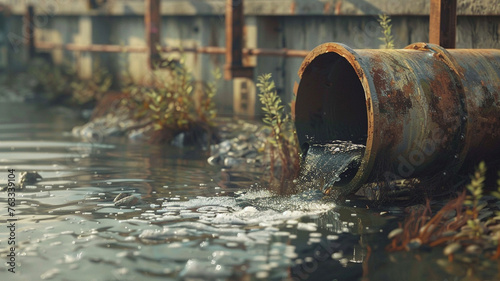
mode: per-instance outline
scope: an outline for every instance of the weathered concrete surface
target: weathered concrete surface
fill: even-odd
[[[376,15],[382,13],[391,14],[396,48],[402,48],[412,43],[428,41],[428,0],[415,0],[410,3],[393,0],[352,0],[336,1],[298,0],[245,0],[246,15],[245,40],[246,47],[279,48],[310,50],[324,42],[341,42],[355,49],[368,48],[379,48],[381,34]],[[36,3],[35,35],[37,41],[61,43],[79,43],[91,40],[93,44],[108,44],[146,46],[143,15],[144,5],[143,0],[109,1],[107,5],[96,9],[89,9],[83,0],[14,1],[0,0],[4,4],[12,4],[12,15],[5,17],[6,25],[4,36],[8,50],[7,55],[10,69],[22,65],[25,60],[22,41],[23,37],[21,16],[27,3]],[[166,1],[162,2],[161,45],[191,47],[198,46],[225,46],[224,0],[186,0]],[[500,5],[498,0],[484,0],[474,1],[464,0],[458,2],[457,48],[500,48]],[[64,59],[80,61],[82,67],[97,59],[104,65],[111,67],[118,79],[124,70],[129,70],[136,81],[147,79],[146,53],[91,53],[89,59],[85,60],[86,53],[57,50],[50,50],[49,54],[59,63]],[[291,58],[261,56],[254,58],[243,58],[248,66],[255,66],[254,75],[271,72],[276,82],[277,90],[287,103],[292,99],[294,81],[298,81],[297,71],[302,63],[302,58]],[[225,60],[223,55],[194,54],[188,53],[187,62],[198,80],[207,81],[212,80],[212,72],[216,67],[223,68]],[[216,101],[221,113],[232,113],[236,107],[233,103],[233,81],[221,81]],[[91,19],[85,31],[81,18]],[[260,108],[258,104],[255,106],[257,114]]]
[[[410,1],[392,0],[272,0],[245,0],[245,14],[250,15],[368,15],[377,15],[381,13],[386,13],[392,15],[429,15],[430,0],[414,0]],[[61,15],[80,15],[84,12],[94,15],[144,15],[144,0],[132,0],[110,1],[98,7],[89,7],[86,0],[47,0],[43,1],[33,0],[0,0],[1,4],[11,5],[13,14],[24,14],[26,4],[32,4],[39,7],[48,12]],[[224,14],[225,0],[163,0],[161,4],[161,15],[220,15]],[[458,15],[500,15],[500,6],[497,0],[462,0],[458,2],[457,11]]]

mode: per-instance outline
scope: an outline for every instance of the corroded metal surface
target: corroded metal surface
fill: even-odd
[[[455,48],[457,17],[457,0],[431,0],[430,3],[429,30],[429,42],[435,44],[439,45],[446,48]]]
[[[500,50],[446,50],[434,44],[417,43],[400,50],[353,50],[343,44],[327,43],[316,47],[305,59],[299,71],[301,79],[298,89],[296,107],[296,126],[300,143],[326,143],[333,140],[344,140],[367,145],[361,166],[351,181],[337,188],[345,193],[355,192],[363,183],[374,180],[390,181],[418,177],[445,178],[457,172],[464,162],[471,162],[500,156]]]
[[[226,63],[224,67],[224,77],[227,81],[237,77],[249,78],[253,77],[253,68],[243,66],[244,29],[243,31],[244,23],[244,11],[243,13],[244,4],[244,0],[227,0],[226,3],[225,22],[226,40],[226,56],[225,54]]]
[[[34,19],[34,6],[29,4],[26,8],[26,12],[24,15],[23,21],[24,42],[27,47],[28,51],[28,56],[29,58],[33,58],[35,54],[35,47],[34,26],[35,28]]]
[[[161,0],[146,0],[145,3],[146,8],[145,9],[144,19],[146,39],[147,51],[147,59],[148,67],[151,69],[158,67],[159,62],[161,58],[157,46],[161,45],[160,44],[160,28],[161,24],[160,9]]]

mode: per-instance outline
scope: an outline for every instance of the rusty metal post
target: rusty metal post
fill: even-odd
[[[160,46],[160,0],[145,0],[145,14],[144,18],[145,22],[145,27],[147,50],[147,63],[149,68],[152,69],[156,68],[158,63],[160,60],[160,56],[158,47]]]
[[[226,3],[225,17],[226,29],[226,64],[224,70],[224,79],[229,80],[236,77],[251,78],[253,77],[253,68],[243,66],[243,38],[244,16],[243,8],[244,0],[227,0]]]
[[[430,13],[429,42],[435,44],[439,45],[445,48],[455,48],[456,34],[456,26],[457,18],[456,14],[457,2],[456,0],[431,0],[430,7]]]
[[[33,5],[28,5],[23,19],[24,37],[25,45],[27,49],[28,60],[29,59],[33,58],[35,55],[35,46],[34,25],[34,9]]]

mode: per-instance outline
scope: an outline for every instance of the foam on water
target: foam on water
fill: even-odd
[[[188,210],[194,210],[193,212],[199,214],[198,218],[202,222],[209,224],[262,225],[269,225],[282,223],[287,220],[299,218],[305,216],[321,214],[335,207],[335,204],[331,202],[321,202],[310,200],[311,196],[294,196],[288,197],[274,196],[267,190],[251,191],[236,197],[200,197],[187,201],[179,202],[179,201],[163,203],[163,209],[170,216],[182,215],[182,213]]]
[[[321,201],[322,193],[314,190],[287,197],[276,196],[266,190],[252,191],[242,190],[256,181],[245,172],[227,174],[229,179],[221,181],[220,170],[208,166],[198,150],[193,157],[188,151],[169,150],[163,147],[124,145],[119,142],[109,145],[76,142],[58,133],[52,141],[17,141],[24,139],[45,139],[48,126],[41,130],[23,129],[28,138],[2,136],[0,143],[0,158],[18,171],[35,170],[44,178],[17,193],[16,252],[19,262],[16,273],[11,280],[134,280],[225,279],[260,278],[278,280],[289,278],[290,270],[298,256],[313,255],[314,243],[320,243],[318,234],[309,237],[309,233],[337,234],[350,226],[341,224],[334,203]],[[134,206],[115,206],[112,199],[124,191],[141,198],[141,202]],[[324,217],[333,227],[325,227],[318,217]],[[0,255],[5,256],[10,250],[6,247],[0,247]],[[7,183],[6,173],[0,173],[0,183]],[[6,209],[6,197],[1,197],[0,208]],[[0,276],[6,274],[7,267],[0,267]],[[303,247],[311,247],[311,253],[304,253]],[[5,241],[6,233],[0,232],[0,240]],[[227,182],[236,188],[227,188]]]
[[[74,122],[65,117],[50,117],[55,112],[44,107],[39,111],[0,104],[0,159],[3,169],[0,173],[0,185],[7,182],[7,168],[14,168],[18,172],[35,170],[43,176],[42,180],[27,186],[16,194],[16,274],[8,273],[6,265],[0,267],[0,276],[8,276],[9,280],[207,280],[360,280],[365,273],[370,280],[404,276],[409,272],[423,273],[414,277],[421,280],[430,279],[426,272],[432,272],[435,279],[452,279],[456,277],[436,271],[436,259],[443,259],[441,249],[433,256],[426,251],[418,253],[423,257],[417,264],[412,256],[405,253],[389,260],[384,249],[388,228],[381,229],[391,217],[400,208],[383,210],[369,209],[357,203],[340,205],[322,201],[321,182],[317,181],[311,190],[287,197],[275,196],[266,190],[248,191],[260,176],[246,171],[224,171],[208,165],[202,151],[186,149],[172,149],[168,147],[108,140],[114,145],[83,143],[60,132],[72,130]],[[325,181],[331,179],[329,161],[334,161],[327,146],[319,146],[309,152],[309,167],[314,168],[312,160],[316,161]],[[142,199],[136,206],[115,206],[112,199],[124,191]],[[0,231],[0,255],[5,258],[10,251],[7,231]],[[7,210],[7,193],[0,195],[0,209]],[[492,276],[484,275],[484,280],[493,280],[498,268],[494,262]],[[365,242],[374,248],[370,259],[366,255]],[[27,124],[35,119],[42,124]],[[340,179],[347,174],[340,172]]]
[[[184,278],[227,278],[233,275],[235,268],[246,264],[248,273],[254,273],[267,274],[271,276],[279,276],[285,272],[285,268],[291,265],[291,259],[296,257],[293,246],[288,246],[279,241],[292,239],[293,235],[288,232],[280,231],[279,226],[283,226],[288,222],[296,221],[296,229],[304,231],[317,231],[317,226],[314,222],[303,223],[299,222],[303,217],[316,216],[331,210],[335,207],[335,203],[312,201],[309,196],[292,196],[286,197],[274,196],[268,191],[250,191],[235,197],[224,196],[218,197],[203,197],[199,196],[186,201],[170,201],[164,202],[161,209],[156,211],[153,216],[148,215],[140,218],[158,222],[167,222],[162,226],[146,227],[138,233],[137,238],[146,243],[163,243],[167,242],[168,248],[162,255],[178,261],[184,260],[184,265],[179,274]],[[120,223],[133,223],[134,220],[124,220]],[[282,268],[279,274],[273,271],[278,268]]]

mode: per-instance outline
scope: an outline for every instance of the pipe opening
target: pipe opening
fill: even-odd
[[[299,142],[305,155],[313,144],[321,145],[331,143],[335,141],[349,141],[355,144],[366,145],[368,132],[368,123],[365,93],[358,75],[351,64],[343,57],[336,53],[328,53],[317,56],[303,72],[297,95],[295,123]],[[340,181],[335,184],[341,186],[350,182],[355,176],[358,171],[360,161],[358,164],[344,171],[340,176]]]
[[[324,144],[336,140],[351,141],[356,144],[366,145],[368,130],[367,112],[364,89],[354,69],[346,59],[336,53],[328,53],[318,56],[308,65],[302,76],[297,95],[296,112],[296,124],[299,141],[303,147],[306,142]]]

